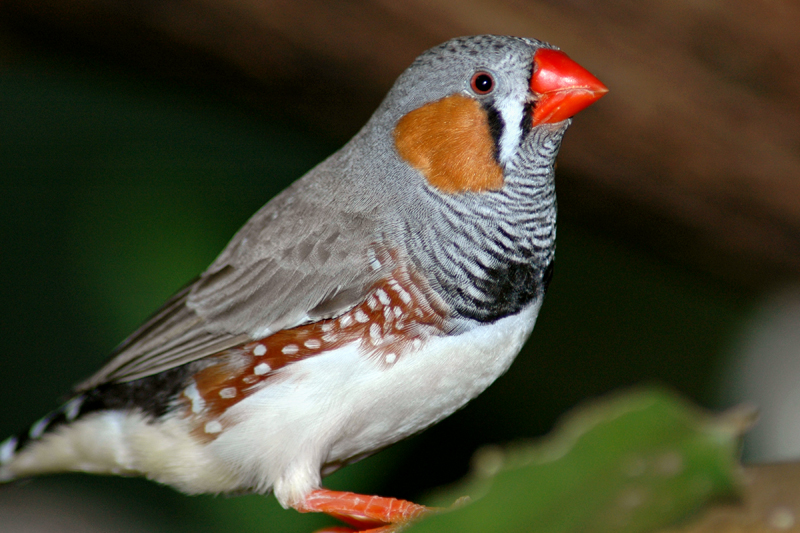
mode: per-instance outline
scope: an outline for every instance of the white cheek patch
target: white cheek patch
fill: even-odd
[[[520,146],[522,139],[522,121],[524,113],[524,98],[516,99],[517,95],[512,95],[495,103],[495,105],[504,123],[503,132],[500,139],[499,154],[499,162],[503,165],[508,164],[513,158]]]

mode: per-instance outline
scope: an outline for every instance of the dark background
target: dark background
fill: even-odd
[[[788,2],[585,2],[581,1],[389,3],[260,2],[19,0],[0,3],[0,266],[0,437],[22,429],[61,402],[71,386],[93,372],[115,346],[174,291],[205,268],[241,224],[267,200],[346,141],[363,124],[397,75],[422,50],[456,35],[493,32],[533,36],[555,43],[606,83],[612,92],[577,117],[563,144],[558,177],[560,215],[556,274],[532,338],[509,372],[468,407],[432,429],[328,478],[329,487],[413,498],[463,475],[477,446],[545,434],[564,411],[581,401],[633,383],[664,383],[707,407],[721,407],[727,365],[762,298],[796,282],[800,269],[800,90],[800,9]],[[187,497],[143,480],[64,474],[0,489],[0,521],[13,525],[52,520],[42,531],[100,530],[139,531],[310,531],[327,520],[280,511],[272,497]]]

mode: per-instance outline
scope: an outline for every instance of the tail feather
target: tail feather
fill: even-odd
[[[196,367],[188,365],[130,382],[106,384],[80,393],[32,425],[27,431],[0,442],[0,483],[44,474],[75,471],[109,474],[147,474],[155,479],[185,487],[188,492],[199,492],[194,479],[199,472],[185,456],[192,455],[198,464],[207,464],[210,460],[204,445],[194,439],[186,421],[181,417],[183,403],[178,401]],[[213,478],[200,468],[201,477]],[[214,486],[204,486],[204,490],[215,491]],[[176,449],[184,450],[172,457]],[[164,463],[173,465],[165,470]]]
[[[87,397],[83,394],[73,398],[60,407],[31,425],[27,432],[9,437],[0,443],[0,483],[12,481],[17,478],[13,471],[13,465],[16,458],[26,447],[39,440],[46,434],[62,424],[73,422],[82,414],[81,409]]]
[[[11,436],[1,443],[0,444],[0,483],[11,481],[15,478],[6,467],[13,459],[16,453],[18,442],[18,438],[15,436]]]

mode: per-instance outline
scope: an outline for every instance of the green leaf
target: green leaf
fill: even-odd
[[[414,533],[452,531],[461,533],[522,532],[540,531],[552,533],[644,532],[670,524],[696,510],[711,499],[735,495],[742,481],[738,459],[741,435],[753,418],[752,409],[715,417],[701,411],[673,394],[653,388],[615,395],[577,409],[566,418],[550,437],[540,441],[485,449],[476,454],[472,476],[467,481],[436,496],[432,504],[448,504],[468,494],[470,502],[427,517],[409,528]]]

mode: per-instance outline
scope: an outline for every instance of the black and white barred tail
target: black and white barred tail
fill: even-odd
[[[27,431],[10,437],[0,443],[0,483],[16,479],[14,462],[22,454],[53,433],[64,432],[71,426],[94,413],[115,411],[121,413],[136,413],[145,420],[154,420],[167,414],[174,406],[174,401],[184,387],[187,377],[192,371],[192,366],[188,365],[126,383],[109,383],[78,394],[58,408],[31,425]],[[72,470],[67,467],[62,470]]]
[[[83,413],[82,409],[86,399],[86,394],[79,394],[57,409],[51,412],[30,426],[27,432],[9,437],[0,444],[0,482],[10,482],[17,477],[11,473],[10,466],[20,451],[39,440],[45,435],[59,426],[73,422]]]

